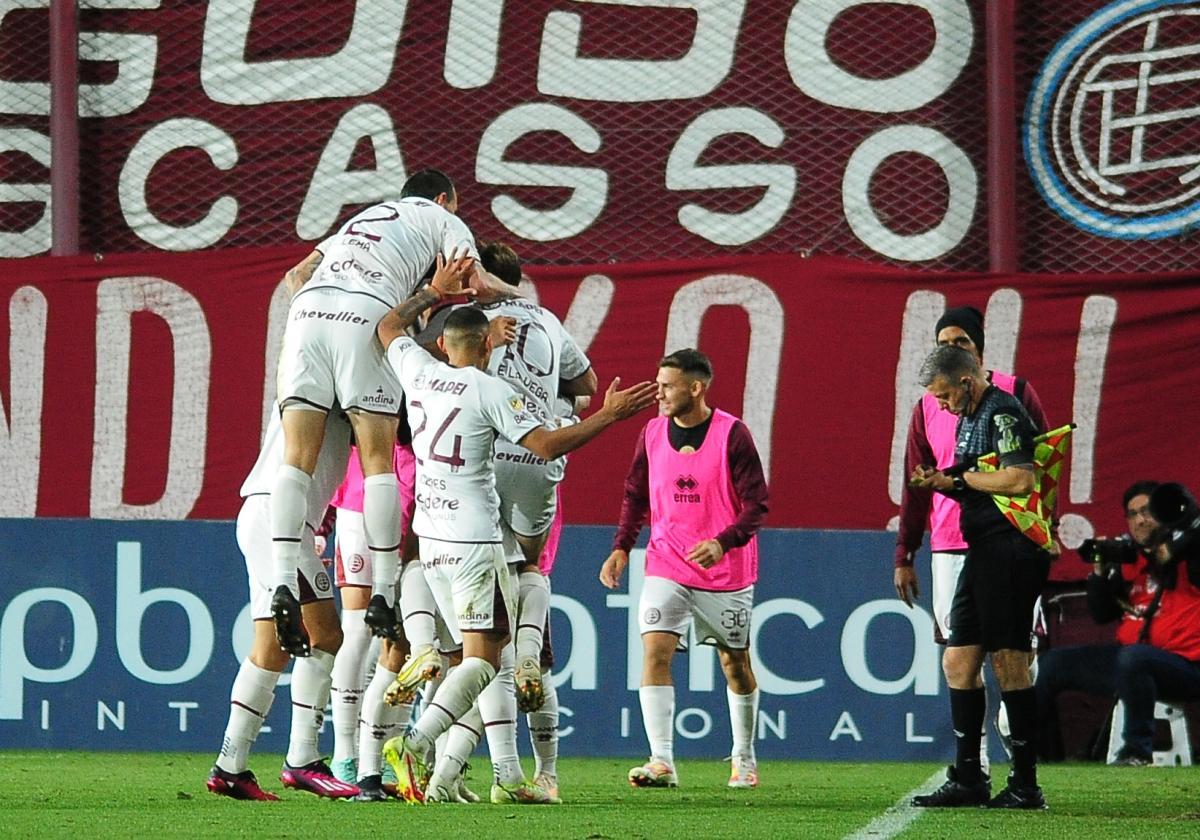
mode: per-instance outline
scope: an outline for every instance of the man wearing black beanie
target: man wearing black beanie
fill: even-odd
[[[949,308],[937,322],[935,329],[935,339],[938,344],[952,343],[970,351],[981,361],[984,350],[984,334],[983,315],[977,308],[969,306]],[[945,340],[940,338],[947,327],[957,327],[960,332]],[[947,332],[947,337],[953,334]]]
[[[905,485],[901,498],[897,546],[894,559],[894,584],[898,596],[910,606],[919,593],[914,557],[921,546],[927,523],[930,533],[932,594],[935,640],[944,646],[949,637],[950,606],[965,559],[967,546],[959,526],[960,506],[956,500],[948,496]],[[909,476],[918,465],[931,465],[940,469],[955,463],[957,417],[939,407],[937,400],[927,393],[916,404],[911,417],[905,455],[905,474]],[[985,339],[982,313],[974,306],[948,308],[935,325],[936,345],[955,345],[970,353],[981,364]],[[1048,428],[1044,411],[1033,387],[1023,378],[988,370],[986,375],[990,384],[1017,396],[1039,432]],[[982,738],[978,763],[981,775],[986,780],[988,768],[986,738]],[[982,694],[981,676],[978,690]],[[921,802],[925,805],[944,804]]]

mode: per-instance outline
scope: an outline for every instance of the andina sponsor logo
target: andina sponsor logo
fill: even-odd
[[[395,399],[383,392],[382,388],[378,388],[374,394],[362,396],[359,401],[366,404],[391,407],[395,404]]]
[[[490,617],[486,614],[475,612],[475,611],[472,603],[464,611],[459,614],[458,618],[460,622],[466,622],[483,621]]]

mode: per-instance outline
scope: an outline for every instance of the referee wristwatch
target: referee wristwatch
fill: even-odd
[[[952,475],[952,486],[955,491],[963,491],[969,488],[967,484],[966,484],[964,476],[960,474]]]

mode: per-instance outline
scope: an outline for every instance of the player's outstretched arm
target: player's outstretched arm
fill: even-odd
[[[315,249],[299,263],[287,271],[284,277],[284,282],[290,296],[294,296],[312,276],[322,260],[322,253]]]
[[[570,426],[553,430],[542,427],[531,430],[517,442],[544,460],[553,460],[582,446],[615,422],[629,418],[655,403],[657,386],[652,382],[643,382],[624,390],[617,390],[620,383],[619,376],[613,380],[606,393],[603,406],[580,423]]]

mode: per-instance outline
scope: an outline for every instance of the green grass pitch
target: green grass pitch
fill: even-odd
[[[630,759],[565,759],[560,762],[562,806],[523,807],[487,805],[410,807],[398,802],[370,804],[334,802],[282,789],[277,776],[281,756],[255,755],[250,763],[265,788],[283,795],[279,803],[242,803],[209,794],[203,785],[213,756],[205,754],[0,751],[0,837],[254,837],[553,838],[686,838],[840,838],[860,830],[939,769],[933,764],[864,764],[768,761],[761,765],[762,787],[751,792],[725,789],[728,765],[718,760],[680,762],[681,787],[675,790],[633,790],[624,780]],[[1040,771],[1050,810],[1036,813],[991,812],[979,809],[925,812],[898,836],[909,838],[1131,838],[1200,837],[1200,768],[1108,768],[1098,765],[1050,765]],[[489,780],[487,760],[477,759],[470,786],[486,798]]]

